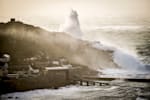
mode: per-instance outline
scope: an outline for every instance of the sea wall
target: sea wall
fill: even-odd
[[[0,94],[12,92],[23,91],[31,90],[36,89],[53,88],[57,88],[71,84],[74,81],[70,81],[73,80],[68,76],[74,76],[72,75],[68,75],[72,73],[69,73],[69,69],[60,69],[62,70],[58,69],[60,70],[52,70],[44,71],[37,75],[28,76],[28,77],[11,78],[7,77],[8,78],[1,79],[0,84],[1,93]]]

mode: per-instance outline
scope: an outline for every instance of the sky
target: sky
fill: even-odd
[[[47,21],[48,19],[63,20],[64,17],[71,8],[75,9],[78,13],[81,20],[85,20],[99,18],[145,18],[150,18],[150,0],[0,0],[0,21],[5,21],[12,17],[17,18],[17,19],[36,23],[43,22],[43,23]],[[45,19],[45,20],[42,19],[46,18]]]

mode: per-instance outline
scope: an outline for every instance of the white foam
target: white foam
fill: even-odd
[[[114,60],[117,64],[121,66],[122,69],[117,71],[119,72],[118,74],[118,76],[120,72],[120,76],[123,72],[124,75],[138,78],[146,78],[150,76],[150,70],[147,69],[145,64],[144,64],[136,57],[132,55],[125,52],[122,52],[124,51],[118,49],[118,50],[115,51],[113,57],[114,55]],[[113,72],[115,73],[116,71],[114,70]]]
[[[121,49],[116,48],[104,45],[101,43],[97,41],[95,42],[93,42],[92,45],[95,49],[96,48],[101,50],[105,50],[107,51],[109,50],[113,52],[113,59],[115,63],[121,67],[120,69],[114,68],[116,69],[109,68],[108,69],[106,65],[106,69],[102,70],[99,70],[105,74],[118,76],[122,74],[122,75],[135,74],[146,74],[150,72],[148,71],[147,71],[144,64],[136,57],[126,52]]]
[[[107,50],[115,51],[115,48],[110,46],[103,45],[101,42],[97,41],[94,41],[90,44],[92,44],[92,47],[102,50],[109,51]]]
[[[145,70],[144,66],[139,60],[138,58],[137,60],[137,58],[133,56],[118,49],[116,50],[115,51],[113,57],[114,57],[114,61],[119,65],[126,69],[130,69],[133,70],[131,69],[137,70],[141,70],[139,69]]]
[[[12,99],[10,100],[15,100],[15,97],[18,97],[19,100],[21,99],[22,100],[63,100],[65,99],[70,100],[74,99],[77,100],[81,100],[82,98],[84,99],[88,97],[90,95],[89,99],[90,98],[93,96],[98,96],[100,95],[94,92],[101,91],[109,91],[113,90],[117,88],[116,86],[109,87],[107,88],[95,86],[67,86],[68,87],[63,87],[59,89],[42,89],[30,91],[24,92],[9,93],[9,94],[2,95],[2,99],[5,100],[7,100],[8,97],[12,97]],[[95,95],[92,94],[95,93]]]

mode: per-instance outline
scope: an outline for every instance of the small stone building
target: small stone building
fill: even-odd
[[[11,18],[10,21],[11,22],[15,22],[16,21],[15,18]]]

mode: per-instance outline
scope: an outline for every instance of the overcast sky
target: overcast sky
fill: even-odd
[[[38,17],[53,18],[60,19],[65,16],[65,15],[71,7],[72,8],[78,11],[79,15],[79,16],[81,19],[85,19],[99,17],[107,18],[108,17],[118,17],[122,18],[126,17],[137,18],[150,18],[150,0],[0,0],[0,21],[2,21],[8,18],[13,17],[22,19],[26,19],[31,18],[30,20],[38,20]]]

